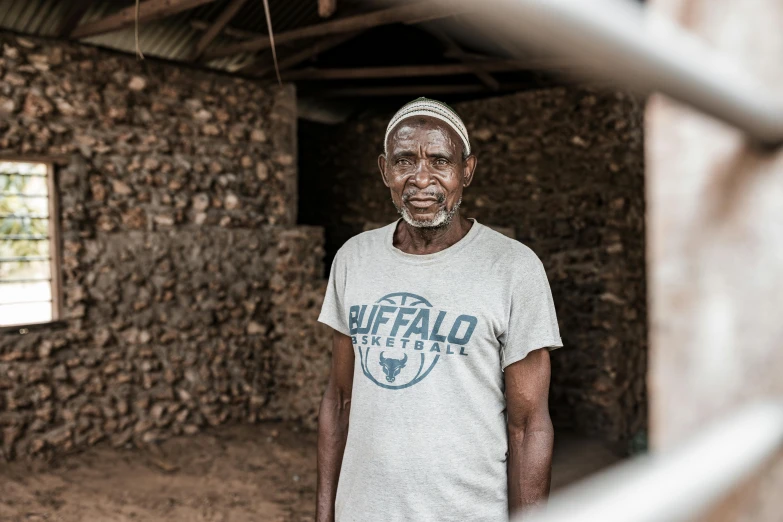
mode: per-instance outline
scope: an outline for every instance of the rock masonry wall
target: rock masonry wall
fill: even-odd
[[[63,321],[19,333],[18,329],[0,332],[0,449],[5,459],[51,454],[107,441],[114,445],[145,444],[230,421],[250,422],[275,418],[301,419],[312,428],[328,364],[329,329],[312,319],[323,295],[323,233],[315,227],[296,227],[296,114],[294,89],[263,87],[247,81],[68,43],[0,34],[0,154],[33,159],[44,156],[66,158],[56,175],[62,233]],[[290,391],[290,396],[273,397],[277,389]]]

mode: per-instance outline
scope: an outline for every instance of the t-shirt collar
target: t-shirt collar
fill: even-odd
[[[404,252],[393,245],[394,234],[403,217],[400,217],[389,225],[385,235],[384,242],[387,250],[391,252],[395,257],[402,261],[414,264],[427,264],[440,261],[451,257],[465,248],[479,233],[482,226],[475,218],[467,218],[474,222],[467,234],[458,241],[450,246],[440,251],[429,254],[412,254]]]

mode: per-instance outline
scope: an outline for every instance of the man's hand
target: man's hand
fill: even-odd
[[[330,377],[320,406],[318,422],[317,490],[316,511],[316,522],[333,522],[335,518],[334,507],[338,482],[348,431],[355,355],[350,337],[335,330],[333,336],[332,360]]]
[[[509,514],[513,515],[520,511],[531,511],[545,504],[549,494],[551,479],[551,468],[554,433],[548,409],[548,395],[550,380],[550,358],[548,350],[544,348],[532,351],[523,359],[507,366],[504,372],[508,430],[508,460],[507,465]]]

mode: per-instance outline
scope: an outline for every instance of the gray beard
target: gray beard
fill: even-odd
[[[397,204],[393,202],[397,211],[402,217],[405,222],[414,227],[419,228],[428,228],[433,229],[447,227],[459,210],[462,199],[461,196],[459,200],[451,210],[440,209],[434,218],[430,220],[419,220],[413,217],[405,206],[397,206]]]

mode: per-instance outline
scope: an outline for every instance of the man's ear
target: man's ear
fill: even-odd
[[[378,158],[378,166],[382,176],[383,181],[386,187],[389,187],[389,183],[387,179],[386,173],[386,169],[387,163],[385,155],[381,154]]]
[[[471,155],[465,160],[464,173],[464,187],[469,186],[472,181],[475,171],[477,164],[477,158],[475,155]]]

